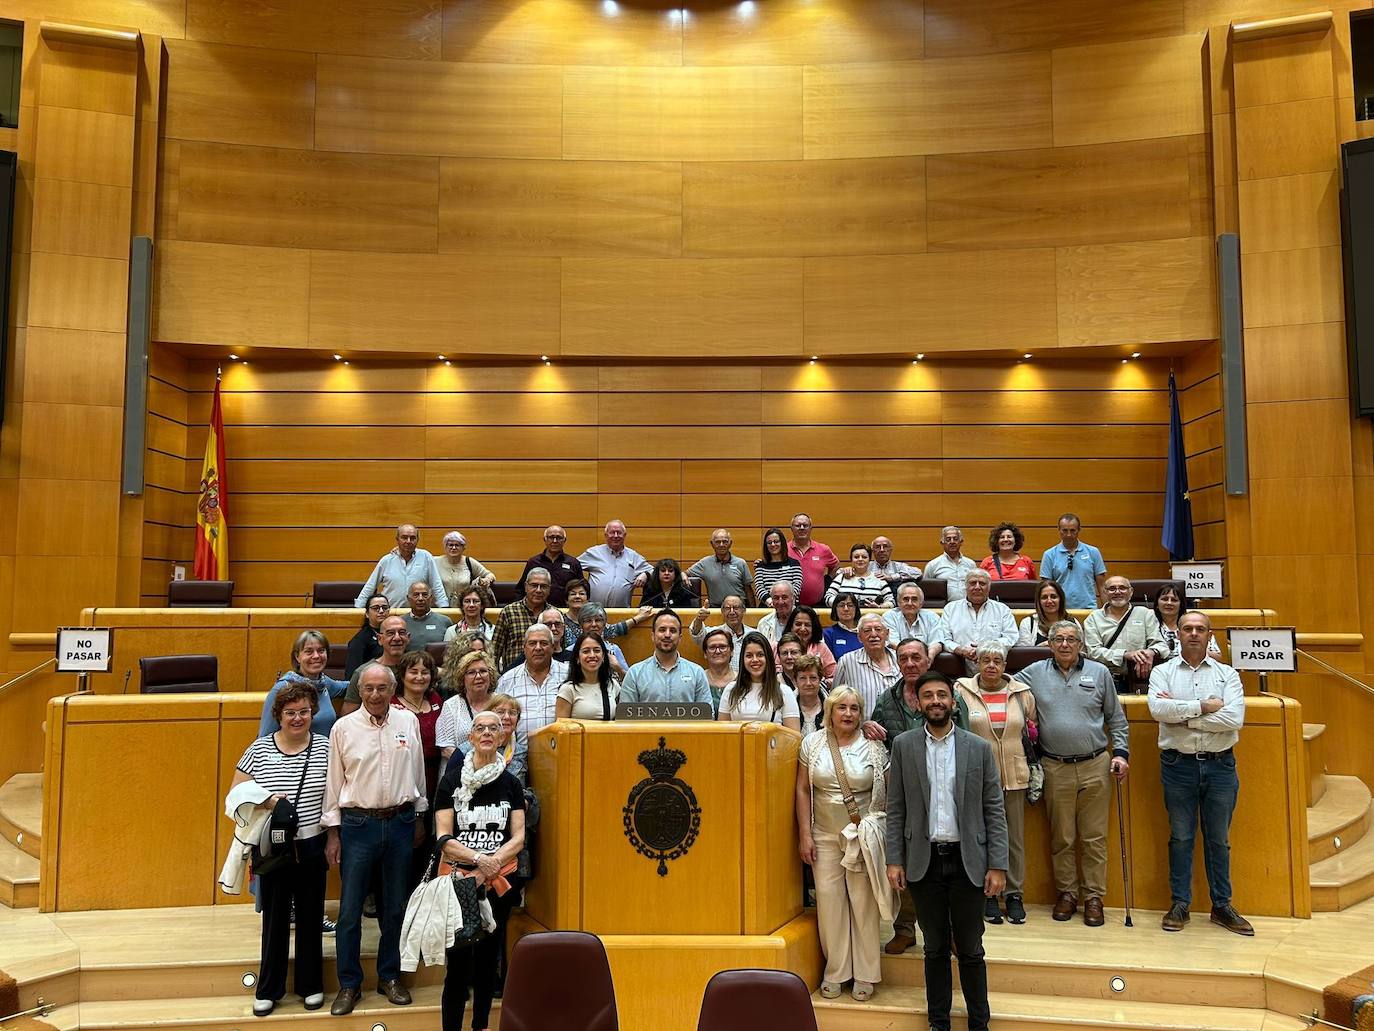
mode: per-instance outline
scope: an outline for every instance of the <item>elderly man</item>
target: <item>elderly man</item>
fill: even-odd
[[[976,652],[979,644],[997,641],[1009,649],[1018,643],[1019,633],[1012,610],[1003,603],[989,597],[991,579],[988,573],[979,568],[965,575],[965,598],[947,603],[943,611],[942,622],[944,626],[942,641],[943,647],[964,658],[970,675],[976,671]]]
[[[378,639],[383,653],[374,661],[390,670],[399,683],[398,667],[402,656],[410,649],[411,641],[408,625],[404,617],[394,614],[386,617],[379,626]],[[339,711],[343,716],[358,709],[361,702],[359,678],[365,664],[356,670],[350,680],[344,699],[340,702]]]
[[[879,535],[872,540],[871,545],[872,562],[870,568],[871,573],[890,583],[894,583],[906,580],[919,580],[923,571],[918,567],[892,559],[893,543],[887,536]]]
[[[551,525],[543,532],[544,550],[528,559],[517,585],[517,589],[522,591],[525,580],[532,568],[542,568],[549,572],[551,577],[551,587],[548,600],[553,605],[562,606],[567,604],[567,586],[570,581],[583,579],[583,569],[578,559],[566,554],[564,550],[567,538],[565,529],[558,525]]]
[[[974,560],[962,555],[963,533],[959,527],[951,525],[942,528],[940,540],[943,549],[942,554],[931,560],[924,569],[923,580],[944,580],[947,585],[947,600],[952,601],[963,599],[967,574],[977,569],[978,565]]]
[[[889,645],[889,630],[880,612],[867,612],[858,619],[857,632],[862,647],[846,653],[837,664],[832,684],[846,685],[858,692],[863,702],[862,713],[866,722],[864,726],[865,735],[873,739],[882,740],[881,727],[872,721],[872,713],[881,694],[900,681],[901,675],[894,647]]]
[[[1172,906],[1161,922],[1164,931],[1181,931],[1190,919],[1194,841],[1200,819],[1205,867],[1211,901],[1211,921],[1237,934],[1252,936],[1255,929],[1232,906],[1229,855],[1229,829],[1239,790],[1234,753],[1246,711],[1240,674],[1207,654],[1212,631],[1207,615],[1195,610],[1179,617],[1180,655],[1151,669],[1148,704],[1151,714],[1159,723],[1159,742],[1164,800],[1170,823],[1169,862]]]
[[[371,661],[358,670],[362,708],[337,720],[331,732],[322,823],[327,829],[326,858],[340,868],[342,883],[336,940],[337,970],[340,989],[330,1010],[335,1016],[351,1013],[361,996],[362,972],[360,951],[363,902],[375,872],[380,884],[379,916],[380,932],[377,955],[378,991],[394,1005],[410,1005],[411,995],[399,980],[401,971],[399,938],[408,896],[407,880],[414,848],[424,839],[425,823],[416,816],[427,808],[425,763],[418,718],[407,709],[391,706],[397,682],[390,668]]]
[[[612,519],[604,528],[604,544],[588,548],[578,558],[590,586],[590,600],[607,608],[628,607],[635,592],[639,591],[647,581],[654,566],[634,549],[626,547],[627,530],[622,520]]]
[[[909,638],[920,640],[926,645],[931,660],[938,656],[943,648],[941,641],[944,634],[944,627],[940,617],[923,609],[924,593],[920,586],[913,582],[904,582],[896,590],[897,607],[882,613],[890,632],[889,640],[900,642]]]
[[[408,592],[409,615],[403,616],[409,633],[411,647],[418,650],[432,643],[442,643],[448,630],[453,624],[451,619],[431,607],[431,592],[428,584],[421,582],[412,583]]]
[[[1074,620],[1062,620],[1050,626],[1049,641],[1053,657],[1032,664],[1017,674],[1017,679],[1029,685],[1035,699],[1045,783],[1044,792],[1050,823],[1054,878],[1058,897],[1051,916],[1065,922],[1074,916],[1080,900],[1084,903],[1084,924],[1101,927],[1107,879],[1107,835],[1112,778],[1125,779],[1129,769],[1129,737],[1127,721],[1118,699],[1113,678],[1106,666],[1082,656],[1082,630]],[[1082,878],[1078,874],[1081,848]]]
[[[732,535],[728,529],[721,528],[713,531],[710,541],[713,554],[700,559],[687,570],[686,577],[699,579],[705,584],[706,592],[703,600],[706,605],[721,604],[731,595],[748,600],[752,595],[752,581],[750,569],[744,560],[732,554]]]
[[[432,593],[433,603],[441,607],[448,607],[449,601],[432,553],[417,547],[419,535],[416,525],[403,523],[396,529],[396,547],[380,558],[355,601],[355,607],[362,609],[373,595],[379,593],[385,594],[392,608],[405,607],[410,584],[418,581],[428,583]]]
[[[760,619],[757,630],[776,646],[778,639],[782,636],[786,624],[797,604],[797,597],[791,584],[784,581],[776,581],[770,590],[767,602],[773,611]]]
[[[531,734],[555,720],[556,691],[566,679],[568,670],[566,663],[555,660],[553,656],[557,643],[561,643],[561,626],[556,634],[547,623],[539,622],[527,628],[522,635],[523,661],[504,672],[497,682],[496,693],[509,695],[519,702],[521,709],[516,728],[514,751],[509,766],[513,774],[524,783],[528,767],[528,742]]]
[[[1131,605],[1132,585],[1123,575],[1106,578],[1104,588],[1108,600],[1104,607],[1092,611],[1084,621],[1085,651],[1090,658],[1107,666],[1115,676],[1118,692],[1128,692],[1133,684],[1140,684],[1142,692],[1148,684],[1152,667],[1169,657],[1170,649],[1164,638],[1156,615],[1148,607]]]
[[[806,513],[799,513],[793,516],[791,523],[792,538],[788,543],[788,554],[800,563],[802,570],[801,604],[813,606],[821,603],[828,579],[834,575],[839,567],[838,557],[828,545],[812,539],[812,520]]]
[[[631,666],[620,691],[619,702],[701,702],[711,705],[712,697],[705,671],[701,666],[680,656],[678,649],[682,629],[680,617],[670,609],[664,609],[653,617],[652,630],[655,654]]]
[[[523,646],[525,631],[538,622],[541,613],[550,608],[548,600],[551,589],[551,576],[547,570],[535,567],[525,575],[524,597],[505,606],[498,615],[489,650],[502,671],[518,663]]]
[[[1040,567],[1041,578],[1057,581],[1064,590],[1068,606],[1072,608],[1090,609],[1098,605],[1106,574],[1106,566],[1100,551],[1095,547],[1079,540],[1081,521],[1075,513],[1066,513],[1057,521],[1061,542],[1043,552]]]
[[[744,602],[738,594],[730,594],[724,598],[720,607],[722,623],[731,633],[732,652],[731,665],[737,666],[738,655],[745,635],[755,629],[746,625],[744,621],[746,610]],[[710,610],[704,606],[697,613],[688,629],[691,637],[700,646],[705,635],[712,627],[708,627],[705,622]]]

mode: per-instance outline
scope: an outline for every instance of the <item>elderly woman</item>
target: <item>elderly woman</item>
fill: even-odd
[[[655,609],[688,607],[695,608],[700,605],[700,598],[691,589],[684,577],[678,563],[673,558],[662,558],[654,565],[653,572],[645,583],[641,597],[641,605]]]
[[[843,684],[832,689],[825,701],[824,728],[810,733],[802,741],[797,769],[796,804],[801,859],[812,867],[815,880],[819,936],[826,961],[820,993],[829,1000],[838,997],[845,982],[853,978],[852,995],[857,1002],[872,998],[875,984],[881,980],[879,945],[879,906],[870,877],[864,870],[849,870],[842,866],[846,829],[867,814],[885,812],[887,753],[882,743],[866,739],[860,730],[865,716],[859,693]]]
[[[448,760],[459,743],[467,739],[472,720],[476,714],[489,708],[497,678],[488,656],[482,651],[469,651],[456,659],[452,666],[446,661],[442,675],[447,679],[451,692],[440,713],[435,730],[436,743],[444,760]]]
[[[602,639],[605,645],[611,662],[613,675],[623,679],[628,671],[629,665],[620,647],[613,642],[612,638],[625,635],[631,627],[637,626],[641,619],[640,613],[630,619],[607,626],[607,616],[605,608],[598,603],[586,602],[580,606],[578,613],[579,632],[594,634]]]
[[[824,705],[827,693],[822,685],[821,662],[816,656],[804,655],[795,660],[793,672],[802,733],[807,734],[824,728]]]
[[[333,699],[343,699],[348,683],[325,676],[323,672],[328,662],[330,646],[324,634],[316,630],[306,630],[295,639],[290,656],[291,672],[283,675],[269,691],[265,700],[258,732],[260,738],[279,730],[280,726],[275,707],[275,700],[283,688],[292,683],[306,683],[316,691],[318,698],[311,731],[327,738],[338,715],[333,705]]]
[[[871,548],[868,544],[857,543],[850,548],[850,567],[840,570],[827,589],[824,599],[825,603],[833,603],[841,593],[854,594],[862,608],[888,608],[894,603],[890,584],[871,571]]]
[[[804,654],[814,655],[821,661],[823,678],[828,682],[833,678],[837,663],[836,658],[825,643],[820,619],[815,609],[809,606],[797,605],[789,616],[779,640],[790,634],[796,637],[802,645]]]
[[[450,604],[455,604],[463,589],[471,585],[489,592],[496,579],[495,575],[480,563],[465,554],[467,543],[466,537],[457,530],[446,533],[442,540],[443,548],[442,554],[436,555],[434,561]]]
[[[833,600],[831,606],[832,623],[823,631],[823,640],[837,661],[846,653],[863,648],[858,636],[857,623],[859,611],[859,604],[856,596],[848,592],[840,592]]]
[[[494,633],[494,626],[484,618],[487,605],[487,597],[484,591],[478,587],[470,586],[461,590],[454,603],[460,608],[461,618],[455,622],[445,631],[444,641],[450,641],[459,634],[468,631],[475,632],[486,640],[490,640]]]
[[[612,675],[607,649],[598,635],[583,632],[575,642],[566,680],[558,689],[554,712],[557,719],[570,719],[610,721],[614,719],[620,686],[619,681]]]
[[[1057,581],[1041,579],[1037,587],[1036,596],[1036,609],[1033,615],[1023,617],[1018,625],[1019,638],[1017,644],[1023,646],[1048,647],[1049,628],[1061,620],[1072,620],[1077,623],[1068,613],[1065,592]]]
[[[472,1028],[488,1029],[505,925],[521,891],[515,863],[525,841],[525,793],[520,783],[508,770],[499,745],[504,731],[498,714],[488,711],[476,714],[468,735],[470,746],[457,770],[450,768],[439,782],[434,808],[442,858],[470,872],[485,889],[498,929],[473,944],[450,947],[446,957],[446,970],[441,1000],[441,1031],[461,1031],[470,988],[473,995]]]
[[[784,633],[779,639],[775,649],[775,654],[778,672],[785,685],[795,691],[795,685],[793,678],[795,663],[804,653],[804,647],[795,634]]]
[[[344,672],[345,679],[349,679],[357,669],[367,662],[381,657],[383,650],[379,639],[381,622],[390,614],[390,602],[385,594],[380,592],[372,595],[367,601],[361,628],[349,641]]]
[[[990,554],[980,561],[980,567],[988,573],[992,580],[1033,580],[1037,577],[1034,563],[1029,557],[1021,554],[1020,550],[1024,545],[1024,534],[1014,522],[1002,522],[989,533]]]
[[[976,652],[977,675],[956,680],[957,697],[968,707],[968,730],[983,738],[992,746],[1003,787],[1009,837],[1009,864],[1003,896],[1007,917],[1012,924],[1023,924],[1027,918],[1022,893],[1025,872],[1024,821],[1026,791],[1030,783],[1030,773],[1022,731],[1036,720],[1035,700],[1029,686],[1013,679],[1005,673],[1007,649],[1000,641],[981,643]],[[985,919],[992,924],[1003,923],[998,897],[988,897],[985,902]]]
[[[708,629],[702,638],[700,644],[705,660],[704,668],[712,695],[714,711],[719,714],[721,696],[733,686],[739,675],[733,661],[734,644],[732,632],[722,625]]]
[[[442,713],[443,701],[437,689],[436,665],[427,651],[419,650],[405,653],[394,670],[397,680],[397,689],[390,703],[395,707],[405,709],[415,714],[419,722],[426,770],[427,797],[432,797],[437,782],[441,756],[436,741],[436,727]]]
[[[778,723],[794,731],[800,731],[800,715],[795,691],[781,681],[775,663],[773,650],[764,636],[756,632],[749,632],[742,643],[737,677],[734,684],[721,695],[718,716],[719,721],[754,721]]]
[[[327,863],[325,859],[326,836],[321,822],[329,755],[329,737],[311,731],[319,706],[319,694],[309,682],[293,681],[274,687],[271,717],[280,728],[251,742],[238,762],[230,791],[250,781],[270,794],[260,805],[271,810],[284,800],[294,807],[297,819],[293,861],[258,877],[257,895],[263,909],[260,971],[255,992],[254,1015],[266,1017],[285,994],[293,911],[295,915],[294,987],[309,1011],[323,1006],[322,930]]]

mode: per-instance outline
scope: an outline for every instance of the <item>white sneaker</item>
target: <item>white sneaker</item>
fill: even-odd
[[[316,1010],[322,1007],[325,998],[323,993],[316,993],[302,999],[306,1010]]]
[[[253,1012],[255,1016],[263,1017],[272,1013],[275,1007],[275,1001],[268,999],[255,999],[253,1005]]]

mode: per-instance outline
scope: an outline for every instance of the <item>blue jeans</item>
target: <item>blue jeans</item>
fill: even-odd
[[[1229,868],[1229,828],[1237,800],[1239,783],[1233,753],[1205,760],[1171,750],[1161,752],[1161,773],[1164,797],[1170,823],[1169,857],[1171,897],[1175,901],[1190,905],[1192,894],[1192,871],[1195,835],[1200,820],[1203,839],[1205,867],[1213,908],[1231,903],[1231,884]]]
[[[407,881],[414,842],[415,812],[411,810],[400,812],[387,819],[380,819],[344,809],[341,818],[341,851],[340,868],[342,884],[338,924],[335,936],[339,987],[361,988],[362,979],[360,951],[363,901],[368,892],[374,868],[380,867],[381,896],[377,900],[380,931],[377,960],[378,981],[382,982],[399,979],[401,973],[399,938],[408,898]]]

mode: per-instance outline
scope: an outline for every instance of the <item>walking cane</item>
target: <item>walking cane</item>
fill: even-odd
[[[1125,902],[1125,915],[1124,926],[1128,928],[1134,927],[1131,914],[1133,887],[1130,880],[1125,827],[1124,822],[1124,807],[1120,781],[1118,781],[1115,790],[1118,814],[1118,823],[1123,880],[1123,891]]]

